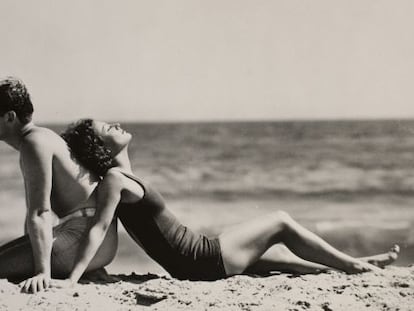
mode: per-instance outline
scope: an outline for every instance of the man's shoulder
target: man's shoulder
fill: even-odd
[[[61,141],[60,137],[53,131],[47,128],[43,127],[36,127],[29,133],[23,138],[21,146],[21,151],[23,155],[25,152],[32,152],[36,151],[37,152],[46,153],[53,152],[60,145]]]

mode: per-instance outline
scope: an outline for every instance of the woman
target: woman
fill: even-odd
[[[181,279],[198,280],[214,280],[241,273],[262,273],[274,270],[287,270],[299,272],[314,272],[329,268],[333,268],[348,273],[359,273],[369,271],[379,271],[379,268],[368,262],[384,265],[396,259],[398,252],[398,246],[385,254],[363,259],[356,259],[339,251],[320,238],[297,223],[286,213],[280,211],[251,220],[233,227],[213,239],[192,232],[175,218],[165,206],[161,195],[133,174],[128,153],[128,146],[132,135],[121,129],[120,125],[85,119],[68,128],[62,136],[67,142],[75,158],[85,167],[103,178],[97,188],[97,210],[89,233],[81,247],[77,261],[67,283],[76,283],[79,279],[103,240],[107,229],[115,216],[119,218],[132,238],[156,261],[174,277]],[[278,247],[271,247],[282,242],[289,250]]]

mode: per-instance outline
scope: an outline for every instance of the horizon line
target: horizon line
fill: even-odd
[[[367,121],[365,122],[373,121],[414,121],[414,117],[356,117],[352,118],[348,117],[340,118],[333,117],[331,118],[306,118],[266,119],[267,118],[259,119],[219,119],[189,119],[179,120],[175,119],[167,120],[147,120],[143,119],[139,120],[132,120],[124,119],[126,120],[102,119],[106,122],[119,122],[129,124],[135,123],[144,124],[196,124],[198,123],[203,124],[226,123],[278,123],[301,122],[338,122]],[[74,120],[68,121],[35,121],[36,124],[61,125],[70,124],[78,119]],[[96,119],[103,120],[100,118],[94,118]]]

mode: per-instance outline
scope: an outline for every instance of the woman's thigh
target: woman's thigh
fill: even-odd
[[[260,258],[245,270],[246,273],[250,273],[263,275],[271,273],[277,271],[277,272],[304,273],[317,273],[323,271],[327,269],[327,267],[311,262],[305,260],[297,256],[293,253],[282,243],[279,243],[269,248]]]
[[[278,241],[278,233],[282,232],[283,223],[281,220],[284,214],[281,211],[269,214],[263,215],[234,226],[223,232],[219,237],[221,248],[223,261],[227,275],[238,274],[244,272],[246,268],[250,266],[254,263],[274,244]]]

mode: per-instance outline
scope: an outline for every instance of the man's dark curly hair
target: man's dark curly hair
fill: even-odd
[[[91,119],[82,119],[75,123],[70,125],[61,135],[66,142],[70,149],[72,154],[79,163],[100,177],[105,175],[109,168],[115,166],[113,158],[110,149],[106,147],[101,137],[97,134],[95,132],[92,126],[94,121]]]
[[[0,80],[0,116],[2,116],[9,111],[14,111],[21,123],[25,124],[31,121],[33,112],[33,106],[28,92],[26,87],[22,81],[14,77],[7,77],[6,79]]]

